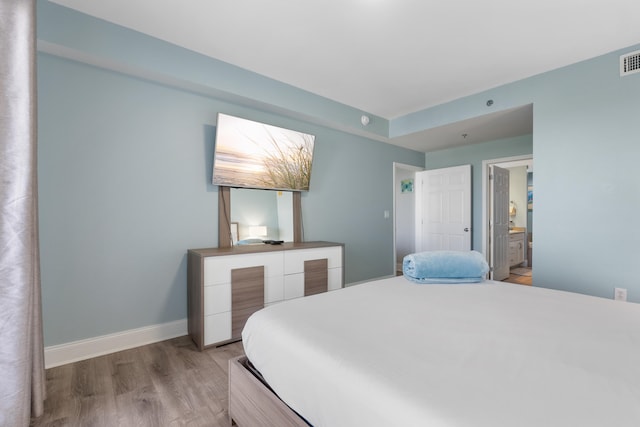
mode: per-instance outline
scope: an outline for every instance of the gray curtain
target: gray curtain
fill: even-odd
[[[29,426],[31,416],[42,415],[45,390],[38,238],[36,154],[36,97],[35,0],[0,0],[0,426]]]

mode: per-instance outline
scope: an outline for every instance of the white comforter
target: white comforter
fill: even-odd
[[[365,426],[478,426],[499,427],[640,426],[640,305],[564,292],[495,282],[467,285],[418,285],[398,277],[354,286],[340,290],[270,306],[254,314],[247,323],[242,335],[246,354],[281,398],[316,427]]]

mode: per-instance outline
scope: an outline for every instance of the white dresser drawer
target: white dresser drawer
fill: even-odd
[[[226,284],[213,285],[204,287],[204,316],[220,313],[231,311],[231,283],[224,283]]]
[[[283,273],[283,252],[277,252],[275,253],[260,253],[236,255],[207,257],[204,261],[204,286],[226,283],[231,282],[231,270],[241,268],[260,266],[264,266],[264,271],[265,277],[281,276]]]
[[[328,291],[331,291],[343,288],[343,268],[330,268],[328,271]]]
[[[284,299],[284,276],[278,276],[276,277],[269,277],[265,278],[265,289],[264,293],[265,301],[265,305],[272,303],[279,302]]]
[[[328,268],[330,269],[338,267],[342,267],[342,246],[336,246],[332,247],[328,247],[307,249],[291,251],[285,251],[284,256],[284,275],[302,273],[304,272],[304,261],[320,259],[328,259]]]
[[[304,280],[304,276],[303,272],[298,274],[291,274],[284,276],[284,300],[303,297],[305,292]]]
[[[231,311],[207,316],[204,317],[204,346],[219,342],[231,339]]]

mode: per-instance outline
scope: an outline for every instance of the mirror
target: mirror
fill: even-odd
[[[237,223],[237,241],[235,238],[232,244],[236,245],[239,241],[244,243],[258,240],[281,240],[287,242],[294,242],[293,199],[293,193],[288,191],[262,190],[233,188],[230,191],[230,220],[233,229]]]

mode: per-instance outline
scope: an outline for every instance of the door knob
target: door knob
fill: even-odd
[[[465,233],[466,232],[469,232],[469,228],[464,228]]]

